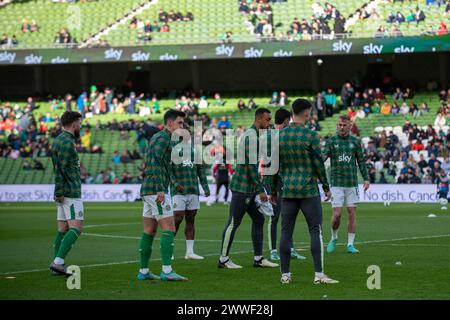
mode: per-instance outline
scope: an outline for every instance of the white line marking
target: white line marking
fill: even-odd
[[[128,261],[116,262],[112,262],[99,264],[95,264],[83,265],[79,267],[81,268],[87,268],[98,267],[115,265],[119,265],[137,263],[140,261],[138,260],[130,260]],[[37,272],[50,271],[49,268],[45,268],[47,269],[38,269],[26,270],[11,272],[0,273],[0,276],[15,274],[32,273]],[[240,254],[251,253],[254,251],[252,250],[250,251],[239,251],[233,252],[233,256],[235,254]],[[203,255],[205,257],[211,257],[215,256],[219,257],[221,253],[215,253],[211,254],[207,254]],[[160,258],[156,259],[150,259],[150,261],[159,261],[162,259]],[[180,260],[185,260],[181,258],[180,258],[175,260],[175,261]]]
[[[112,226],[128,225],[143,224],[140,222],[135,222],[133,223],[121,223],[105,224],[89,225],[87,225],[83,227],[84,229],[89,228],[101,227]]]
[[[386,242],[395,241],[399,241],[421,239],[439,238],[446,237],[450,237],[450,233],[445,235],[439,235],[429,236],[415,237],[392,239],[381,240],[363,241],[358,244],[366,244]],[[82,266],[79,266],[83,268],[98,267],[112,265],[120,265],[124,264],[137,263],[139,260],[131,260],[133,261],[114,262],[99,264],[94,264]],[[49,271],[49,269],[34,269],[30,270],[26,270],[11,272],[0,273],[0,276],[15,274],[28,273],[38,272]],[[238,252],[233,252],[233,254],[251,253],[253,251],[236,251]],[[218,252],[213,254],[209,254],[203,255],[206,257],[219,256]],[[157,261],[161,259],[150,259],[150,261]],[[137,237],[133,237],[133,239],[140,239]],[[217,240],[207,240],[210,241],[219,241]],[[123,237],[121,236],[113,236],[116,237]],[[347,245],[345,244],[337,244],[340,245]],[[296,242],[299,243],[305,243],[303,242]],[[104,236],[109,236],[107,235],[101,235]]]
[[[89,233],[83,233],[83,235],[88,236],[98,237],[109,238],[129,239],[137,240],[141,239],[141,237],[135,236],[129,236],[109,235],[105,234]],[[217,239],[219,240],[201,239],[195,239],[196,242],[220,242],[223,240]],[[252,241],[239,240],[235,240],[232,242],[239,243],[252,243]],[[184,241],[184,238],[176,238],[175,241]],[[160,238],[153,238],[156,240],[160,240]]]

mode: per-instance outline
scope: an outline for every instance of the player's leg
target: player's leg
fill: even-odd
[[[280,216],[280,212],[281,206],[279,203],[273,206],[274,215],[270,217],[269,216],[268,229],[268,238],[270,253],[270,259],[274,261],[279,261],[280,259],[277,249],[277,231],[278,221]]]
[[[342,208],[344,204],[345,200],[345,193],[343,188],[336,187],[332,187],[331,190],[332,194],[332,198],[331,203],[333,214],[332,212],[331,225],[331,239],[327,246],[327,252],[332,253],[335,249],[338,237],[338,229],[339,229],[342,212]]]
[[[311,246],[311,253],[313,257],[315,274],[314,279],[314,284],[325,283],[338,283],[338,281],[332,279],[325,275],[324,270],[324,254],[323,249],[322,226],[322,209],[320,197],[318,195],[317,197],[301,199],[299,200],[301,209],[305,217],[309,229]]]
[[[224,204],[228,204],[229,202],[228,203],[229,189],[229,181],[224,181],[223,184],[225,188],[224,203]]]
[[[205,258],[194,253],[195,225],[195,218],[198,210],[200,206],[199,199],[198,195],[193,194],[188,196],[187,210],[185,215],[186,221],[185,229],[186,245],[186,252],[185,259],[190,259],[201,260]]]
[[[188,279],[178,274],[172,269],[172,260],[174,245],[174,240],[176,228],[173,213],[173,207],[171,197],[166,193],[164,203],[156,203],[158,214],[156,218],[160,227],[162,231],[160,241],[160,254],[162,262],[162,270],[160,275],[160,279],[164,281],[183,281]]]
[[[138,280],[153,280],[160,278],[149,271],[149,261],[151,257],[153,241],[157,231],[158,224],[155,215],[157,214],[156,201],[155,203],[156,196],[145,196],[142,198],[143,202],[143,231],[139,245],[140,267],[137,277]]]
[[[216,196],[215,203],[218,203],[219,199],[220,190],[223,184],[222,181],[218,180],[217,179],[216,186]]]
[[[185,195],[176,195],[172,197],[174,212],[175,233],[175,237],[177,235],[178,231],[183,220],[185,216],[186,210],[187,200]],[[174,259],[173,255],[172,257],[172,261]]]
[[[61,240],[58,251],[55,256],[54,260],[50,267],[51,270],[55,272],[60,274],[67,275],[64,260],[81,234],[83,226],[84,214],[83,204],[81,199],[65,198],[63,204],[61,204],[61,212],[65,219],[67,223],[68,229]]]
[[[157,220],[153,217],[147,217],[143,216],[143,231],[139,245],[140,264],[140,268],[137,277],[138,280],[154,280],[159,279],[159,276],[153,274],[149,269],[149,261],[151,257],[154,238],[156,234],[158,225]]]
[[[359,201],[359,196],[357,188],[347,188],[346,193],[346,197],[348,216],[348,235],[347,252],[352,253],[360,253],[354,246],[354,241],[356,233],[356,208]]]
[[[242,267],[233,263],[229,258],[229,254],[236,231],[238,228],[246,211],[247,206],[246,199],[250,196],[246,194],[238,192],[233,192],[230,207],[228,220],[224,229],[222,236],[221,253],[218,266],[220,268],[226,268],[233,269],[242,268]]]
[[[55,259],[58,253],[61,243],[62,240],[69,229],[69,227],[67,221],[65,221],[65,218],[60,209],[60,205],[58,203],[57,205],[57,231],[56,236],[53,243],[54,252],[53,259]],[[52,275],[61,275],[63,274],[53,271],[52,270]]]
[[[57,233],[53,243],[54,253],[53,259],[54,258],[56,257],[60,247],[61,243],[62,240],[69,229],[69,225],[68,225],[67,221],[63,221],[59,220],[57,222]]]
[[[182,195],[176,195],[172,197],[174,214],[175,232],[176,235],[182,222],[185,216],[186,206],[186,196]]]
[[[284,197],[281,201],[281,226],[280,249],[280,259],[281,271],[282,275],[281,280],[282,283],[291,283],[291,278],[290,267],[292,239],[299,208],[298,204],[296,199],[284,199]]]
[[[247,208],[247,211],[251,218],[252,222],[252,228],[251,232],[254,254],[254,258],[253,267],[278,267],[279,265],[271,262],[263,257],[263,245],[264,223],[265,221],[264,216],[257,208],[256,204],[255,199],[256,194],[254,194],[251,199],[249,204]]]

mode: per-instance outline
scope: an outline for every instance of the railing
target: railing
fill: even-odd
[[[436,35],[437,34],[422,33],[403,35],[388,35],[378,36],[375,31],[371,33],[357,34],[352,33],[332,34],[316,34],[305,37],[299,37],[299,39],[291,39],[285,36],[281,37],[274,36],[244,35],[236,35],[228,40],[223,40],[218,37],[184,37],[168,39],[155,37],[150,41],[138,41],[136,40],[124,42],[116,41],[102,45],[96,44],[90,46],[87,48],[106,47],[134,47],[154,45],[189,44],[200,44],[241,43],[264,42],[298,42],[324,40],[357,39],[364,38],[391,38],[421,36],[427,37]],[[76,43],[59,44],[51,43],[49,44],[30,44],[8,45],[0,45],[0,50],[14,50],[37,49],[52,49],[75,48],[79,48],[80,44]]]

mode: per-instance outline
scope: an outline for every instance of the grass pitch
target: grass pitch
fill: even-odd
[[[101,204],[85,203],[85,231],[65,261],[69,265],[81,266],[81,290],[68,290],[65,278],[51,276],[48,267],[52,259],[52,244],[56,229],[56,212],[54,204],[40,203],[2,203],[0,207],[0,299],[230,299],[450,299],[450,211],[442,211],[438,205],[424,204],[393,204],[387,208],[380,204],[361,204],[358,209],[356,246],[362,253],[355,255],[346,253],[346,217],[342,220],[337,249],[333,254],[325,254],[325,273],[341,282],[335,285],[313,285],[313,263],[309,248],[309,237],[303,215],[299,215],[294,236],[295,245],[308,260],[292,260],[291,269],[294,281],[291,285],[281,285],[279,269],[255,269],[252,265],[252,248],[250,233],[250,218],[246,216],[237,232],[231,255],[234,262],[243,266],[240,270],[217,269],[217,263],[222,233],[230,207],[220,204],[209,207],[203,205],[197,217],[195,251],[206,257],[203,261],[184,260],[185,244],[183,229],[176,236],[174,270],[190,279],[186,283],[168,283],[156,281],[137,282],[136,277],[138,266],[138,248],[141,231],[141,203],[105,203]],[[369,275],[366,268],[375,264],[381,268],[381,290],[369,290],[366,285]],[[150,269],[155,273],[160,273],[159,244],[159,232],[154,244]],[[331,207],[324,204],[324,246],[329,242]],[[264,255],[268,257],[266,224],[264,236]],[[436,214],[437,218],[427,218],[430,213]]]

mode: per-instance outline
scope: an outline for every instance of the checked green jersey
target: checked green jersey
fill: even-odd
[[[180,156],[185,160],[180,164],[174,164],[172,161],[170,168],[170,177],[171,195],[185,195],[192,194],[199,195],[199,181],[205,193],[209,193],[209,188],[204,167],[202,164],[195,164],[195,151],[191,143],[187,144],[180,143],[172,147],[178,151]],[[183,147],[191,151],[190,152],[189,156],[184,159],[183,151]],[[183,186],[183,191],[181,192],[177,191],[177,186]]]
[[[246,135],[251,133],[250,130],[255,131],[257,139],[259,140],[259,133],[255,126],[256,125],[252,125],[244,134],[239,141],[238,150],[238,159],[239,157],[239,152],[244,152],[245,163],[241,164],[236,164],[235,172],[231,180],[230,188],[232,191],[244,193],[260,193],[264,192],[264,188],[261,179],[258,168],[259,163],[258,158],[258,142],[255,149],[256,153],[256,163],[251,163],[251,159],[250,152],[252,152],[250,146],[251,138],[244,138]]]
[[[338,135],[334,135],[327,140],[324,149],[324,156],[331,159],[331,185],[334,187],[358,187],[358,166],[364,181],[369,181],[367,169],[365,163],[365,159],[360,139],[354,136],[342,137]]]
[[[291,123],[285,128],[279,131],[279,168],[278,173],[272,176],[266,176],[264,180],[271,186],[271,191],[275,188],[281,178],[282,186],[281,198],[312,198],[320,195],[318,187],[318,179],[322,183],[322,187],[325,192],[329,191],[329,186],[323,161],[323,157],[321,151],[319,134],[302,125],[294,123]]]
[[[52,160],[55,176],[55,188],[54,193],[55,197],[81,198],[81,186],[80,163],[75,145],[75,138],[73,134],[67,131],[64,131],[55,138],[52,147]]]
[[[171,138],[171,133],[168,129],[164,129],[154,135],[153,135],[147,147],[145,158],[144,180],[141,186],[140,196],[155,195],[160,192],[168,193],[170,178],[169,168],[170,169],[172,147]]]

